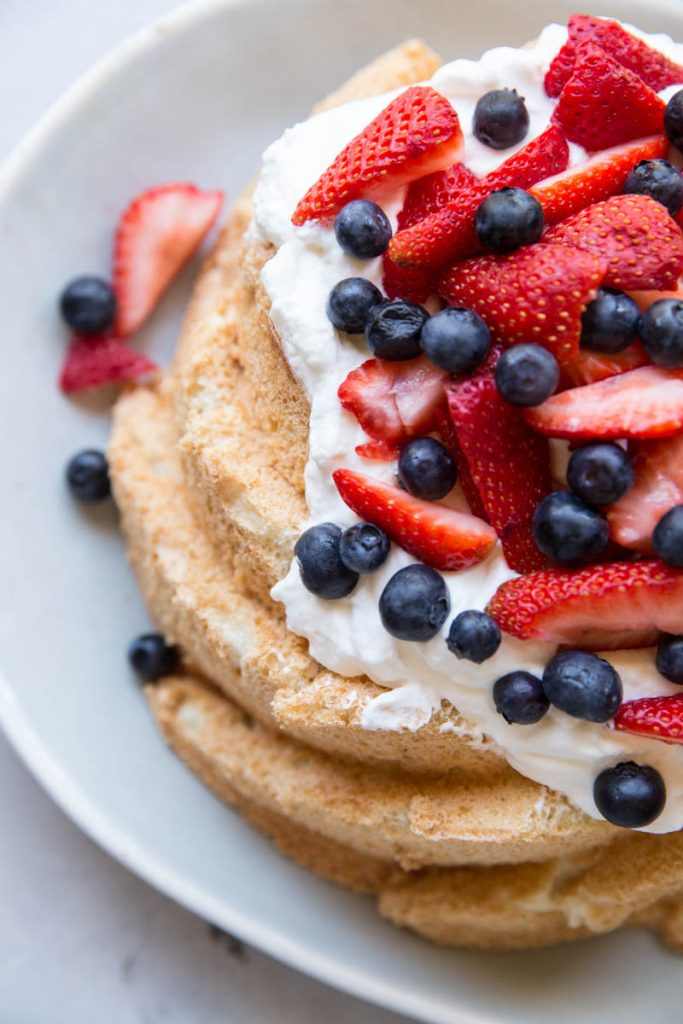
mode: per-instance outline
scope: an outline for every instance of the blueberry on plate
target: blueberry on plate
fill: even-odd
[[[678,169],[666,159],[659,159],[643,160],[636,164],[629,173],[624,184],[623,193],[646,195],[663,205],[673,217],[680,211],[683,201],[683,177]]]
[[[535,406],[543,402],[553,394],[559,381],[559,367],[556,359],[548,350],[538,344],[527,343],[516,345],[505,351],[500,357],[495,368],[495,379],[499,392],[506,401],[517,406]]]
[[[656,667],[659,673],[669,681],[679,685],[683,684],[683,636],[668,634],[664,634],[660,640],[656,654]]]
[[[309,528],[300,536],[295,545],[294,552],[298,561],[301,579],[305,587],[315,595],[328,600],[338,599],[348,596],[354,589],[360,576],[344,564],[340,555],[340,547],[342,532],[340,527],[331,523],[323,523]]]
[[[569,566],[585,564],[595,560],[603,552],[609,540],[609,530],[607,520],[575,495],[558,491],[547,495],[538,505],[532,518],[532,530],[537,546],[554,562]]]
[[[171,674],[177,669],[179,662],[179,653],[177,648],[168,644],[163,636],[157,632],[139,635],[130,645],[128,652],[128,660],[134,670],[144,681],[153,682],[164,676]]]
[[[387,632],[401,640],[427,642],[439,632],[450,611],[450,596],[443,577],[433,569],[421,564],[412,564],[398,571],[387,583],[380,598],[379,609],[382,623]]]
[[[678,368],[683,366],[683,302],[676,299],[660,299],[652,304],[641,316],[639,331],[643,346],[654,363],[665,368]]]
[[[664,125],[666,133],[669,139],[674,146],[683,152],[683,90],[678,90],[669,100],[666,106],[664,114]]]
[[[505,254],[521,247],[533,244],[540,240],[544,226],[543,209],[537,199],[524,189],[511,187],[504,187],[494,192],[480,204],[475,215],[474,226],[479,241],[486,249],[496,254]]]
[[[429,316],[427,312],[422,306],[399,299],[382,303],[371,312],[365,331],[365,337],[368,345],[376,357],[392,361],[401,361],[415,358],[421,354],[420,338],[423,327]]]
[[[101,451],[93,449],[85,449],[75,454],[68,463],[66,470],[66,477],[68,486],[74,498],[83,503],[96,503],[104,500],[110,496],[111,488],[108,464],[105,454]]]
[[[77,278],[70,282],[63,291],[60,297],[60,309],[63,318],[70,327],[79,334],[99,334],[108,330],[112,325],[116,312],[116,300],[113,290],[108,282],[96,276],[87,276]]]
[[[390,545],[388,537],[379,527],[369,523],[358,523],[344,531],[341,537],[339,552],[341,560],[347,568],[353,572],[361,574],[373,572],[382,566],[389,555]]]
[[[357,199],[349,202],[341,210],[335,219],[335,233],[338,244],[348,255],[360,259],[369,259],[382,255],[388,246],[392,236],[391,225],[385,213],[378,204],[369,200]]]
[[[422,437],[409,441],[401,450],[398,462],[398,477],[401,484],[410,494],[427,501],[434,501],[444,497],[451,491],[457,481],[457,469],[453,459],[442,443],[432,437]]]
[[[485,612],[477,610],[467,610],[458,614],[451,623],[446,641],[449,651],[459,658],[469,660],[479,664],[493,656],[499,648],[501,641],[501,633],[498,624]]]
[[[515,90],[501,89],[491,91],[483,95],[476,103],[473,119],[473,132],[476,138],[489,147],[496,149],[505,149],[518,143],[526,136],[529,128],[529,115],[525,105],[524,98],[519,96]]]
[[[594,800],[597,808],[605,819],[615,825],[625,828],[643,828],[658,818],[666,804],[666,788],[663,778],[655,768],[629,761],[603,770],[595,780],[593,790]]]
[[[624,448],[613,442],[594,442],[577,449],[570,456],[567,471],[567,482],[576,495],[590,505],[602,506],[615,502],[633,485],[634,471],[630,458]]]
[[[639,307],[631,297],[620,291],[611,289],[601,288],[593,301],[588,304],[581,318],[581,332],[580,343],[582,347],[605,353],[614,353],[622,351],[637,340],[639,327],[640,313]]]
[[[513,671],[497,679],[493,688],[493,698],[496,709],[509,724],[533,724],[539,721],[547,712],[549,704],[540,679],[527,671]]]
[[[490,333],[483,319],[475,311],[458,307],[448,307],[426,319],[421,334],[421,348],[433,364],[449,373],[463,373],[474,369],[487,355],[490,345]]]
[[[683,568],[683,505],[676,505],[660,518],[653,532],[652,538],[653,546],[657,555],[667,564],[676,568]]]
[[[365,278],[359,277],[351,277],[338,282],[330,293],[326,308],[328,318],[336,328],[351,334],[363,334],[371,312],[384,301],[384,297],[377,287]]]
[[[553,705],[573,717],[592,722],[607,722],[614,716],[623,699],[623,690],[620,677],[613,667],[606,661],[589,652],[569,650],[556,654],[546,666],[542,679],[544,692]]]

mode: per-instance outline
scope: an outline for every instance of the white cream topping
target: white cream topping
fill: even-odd
[[[445,699],[455,705],[475,733],[491,738],[512,766],[525,775],[565,794],[588,815],[600,818],[592,796],[593,780],[603,768],[630,759],[654,765],[665,778],[668,799],[664,812],[646,831],[667,832],[683,826],[683,748],[615,732],[607,726],[579,721],[553,708],[536,726],[509,726],[495,710],[491,687],[497,677],[516,668],[540,675],[555,647],[505,636],[496,655],[481,665],[455,658],[446,648],[445,635],[453,617],[467,608],[483,609],[500,583],[516,576],[506,565],[499,544],[487,559],[467,571],[443,574],[451,596],[452,611],[441,633],[424,645],[397,640],[384,630],[378,612],[379,597],[390,576],[414,559],[394,544],[386,564],[376,573],[363,578],[349,598],[330,602],[316,598],[303,587],[296,562],[271,594],[286,607],[288,628],[308,639],[313,658],[345,677],[365,674],[388,690],[363,706],[362,724],[370,730],[419,730]],[[381,261],[359,262],[342,253],[331,228],[311,224],[295,231],[290,219],[297,202],[346,144],[385,107],[390,97],[386,95],[349,104],[316,116],[287,130],[266,152],[255,198],[255,217],[249,231],[273,243],[279,250],[263,269],[263,282],[272,304],[271,316],[292,369],[311,401],[310,452],[305,477],[309,524],[330,521],[349,526],[358,519],[341,501],[331,476],[336,468],[347,467],[393,483],[396,465],[361,460],[354,447],[368,440],[353,416],[342,409],[336,391],[348,373],[370,355],[361,340],[339,334],[327,319],[325,308],[330,289],[345,276],[365,276],[381,287]],[[476,61],[460,59],[442,67],[430,82],[456,107],[465,136],[464,162],[478,175],[488,172],[547,127],[554,104],[543,92],[543,78],[549,64],[566,39],[566,28],[550,24],[532,48],[495,48]],[[530,118],[530,131],[519,147],[500,152],[476,141],[470,131],[475,102],[487,90],[514,87],[525,99]],[[653,650],[606,654],[623,679],[625,698],[682,692],[656,673]],[[683,47],[663,35],[651,36],[632,30],[678,62],[683,62]],[[445,504],[467,508],[458,486]],[[387,212],[393,220],[404,198],[398,194]],[[586,157],[579,146],[571,146],[572,164]],[[561,444],[555,461],[562,464]]]

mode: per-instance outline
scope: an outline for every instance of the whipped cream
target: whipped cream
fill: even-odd
[[[540,675],[556,648],[549,644],[519,640],[505,634],[497,655],[480,665],[453,657],[444,641],[452,617],[467,609],[483,609],[499,585],[517,575],[508,568],[499,544],[487,559],[467,571],[443,573],[451,598],[452,612],[441,633],[425,644],[394,639],[382,626],[377,603],[392,574],[415,559],[394,544],[382,569],[363,578],[349,598],[324,602],[303,588],[296,562],[271,595],[285,605],[288,628],[308,639],[311,655],[327,668],[345,676],[366,675],[387,689],[362,707],[362,725],[371,730],[419,730],[445,700],[452,703],[471,726],[473,734],[490,738],[511,765],[526,776],[563,793],[587,814],[600,819],[592,794],[594,778],[603,768],[630,759],[655,766],[665,779],[668,800],[662,815],[644,831],[663,833],[683,826],[683,748],[615,732],[607,726],[580,721],[553,708],[534,726],[509,725],[494,709],[492,683],[504,673],[518,668]],[[254,201],[255,213],[250,233],[274,244],[278,251],[261,272],[272,305],[271,318],[281,338],[284,354],[311,402],[310,451],[304,477],[310,520],[301,527],[330,520],[344,527],[358,521],[339,496],[331,475],[342,466],[394,483],[396,464],[360,460],[354,448],[368,439],[354,418],[342,408],[336,393],[345,376],[369,356],[363,341],[339,334],[324,312],[329,292],[341,278],[362,275],[381,287],[381,260],[358,261],[342,253],[331,228],[312,223],[295,231],[290,218],[299,199],[348,142],[386,106],[393,94],[386,94],[322,113],[287,130],[266,152]],[[567,38],[566,27],[549,24],[533,46],[521,49],[502,47],[487,51],[479,61],[457,59],[438,70],[430,84],[446,96],[458,113],[465,138],[464,162],[479,176],[490,171],[546,128],[555,103],[544,94],[543,79],[549,64]],[[530,118],[529,132],[519,146],[500,152],[481,144],[470,132],[476,100],[488,90],[514,87],[525,99]],[[681,692],[656,673],[653,650],[604,654],[621,676],[626,699]],[[626,27],[678,62],[683,62],[683,47],[664,35],[648,35]],[[404,196],[400,191],[385,209],[394,224]],[[443,503],[468,509],[458,486]],[[580,146],[570,146],[571,164],[587,158]],[[666,99],[678,86],[663,92]]]

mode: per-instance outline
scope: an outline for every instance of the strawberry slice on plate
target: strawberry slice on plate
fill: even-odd
[[[679,633],[683,631],[683,573],[669,567],[656,559],[638,562],[617,562],[591,566],[578,570],[548,568],[504,583],[497,590],[486,609],[503,630],[522,639],[535,639],[590,650],[609,650],[652,646],[662,632]]]
[[[292,224],[299,226],[310,220],[331,219],[348,202],[359,197],[368,198],[388,188],[396,188],[416,178],[449,167],[458,160],[463,148],[463,136],[457,114],[446,98],[430,86],[411,86],[398,96],[358,135],[346,146],[300,200],[292,217]]]
[[[683,503],[683,433],[672,437],[654,441],[642,441],[635,443],[630,450],[635,477],[633,484],[621,498],[606,510],[611,537],[623,547],[649,554],[653,554],[652,533],[660,518],[673,507]]]
[[[652,364],[641,344],[636,342],[620,353],[603,353],[581,347],[577,357],[560,365],[560,389],[574,388],[598,382],[643,366]]]
[[[672,695],[637,699],[625,702],[621,705],[614,717],[614,726],[616,730],[651,739],[657,739],[665,742],[679,744],[683,743],[683,696]]]
[[[115,336],[75,336],[68,347],[59,380],[59,386],[64,393],[69,394],[97,388],[109,384],[154,374],[158,369],[157,365]]]
[[[427,565],[443,571],[456,571],[471,567],[487,556],[496,542],[496,533],[489,525],[472,515],[455,511],[438,504],[421,500],[396,487],[346,469],[339,469],[333,473],[333,479],[344,502],[361,518],[382,528],[393,541]]]
[[[117,317],[115,331],[120,337],[126,337],[139,328],[155,307],[161,295],[195,251],[218,217],[224,197],[221,191],[203,191],[188,183],[174,183],[145,191],[136,197],[125,210],[118,224],[114,242],[113,285],[117,298]]]

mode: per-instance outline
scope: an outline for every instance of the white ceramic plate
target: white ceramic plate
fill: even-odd
[[[209,794],[162,745],[125,663],[126,642],[147,623],[110,509],[85,514],[70,502],[61,479],[66,458],[79,447],[105,444],[109,425],[100,403],[68,404],[54,386],[65,337],[55,313],[55,298],[63,283],[80,271],[108,271],[112,226],[128,198],[144,187],[172,179],[188,179],[235,194],[251,173],[264,146],[356,67],[404,37],[420,34],[447,56],[474,56],[495,43],[521,44],[552,18],[565,21],[575,2],[523,0],[419,0],[226,0],[188,5],[122,46],[56,104],[0,171],[2,358],[0,417],[0,479],[2,598],[0,604],[0,717],[18,752],[64,810],[120,861],[181,903],[282,960],[344,989],[420,1019],[457,1024],[541,1024],[681,1022],[683,965],[644,934],[625,934],[534,954],[486,955],[437,949],[378,920],[371,903],[326,884],[293,866]],[[683,37],[683,6],[647,0],[593,5],[594,12],[620,17]],[[189,272],[162,305],[140,342],[147,352],[167,361],[192,278]]]

